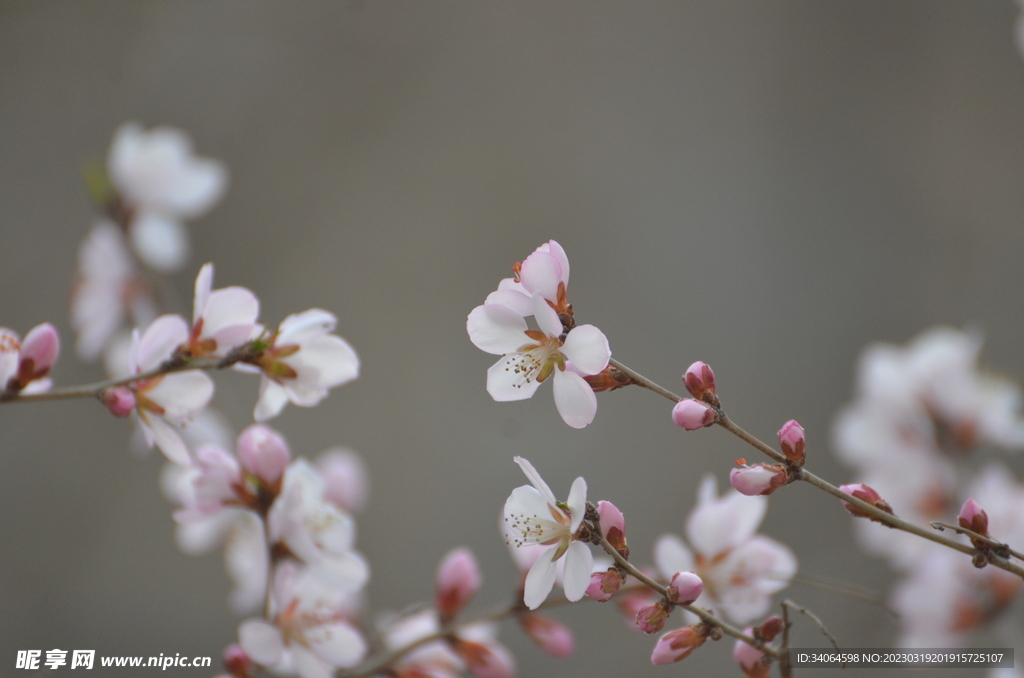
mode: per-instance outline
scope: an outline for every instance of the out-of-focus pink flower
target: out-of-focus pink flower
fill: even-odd
[[[135,396],[131,389],[124,387],[118,387],[106,390],[103,395],[103,403],[114,416],[122,418],[127,417],[131,414],[136,405]]]
[[[531,398],[543,381],[552,376],[555,406],[565,422],[575,428],[582,428],[593,421],[597,407],[596,396],[582,376],[600,373],[608,364],[611,354],[606,336],[593,325],[576,326],[563,337],[563,325],[557,313],[538,292],[534,292],[531,303],[539,330],[529,329],[525,319],[520,313],[500,303],[485,304],[475,308],[467,318],[467,330],[471,341],[484,352],[504,356],[487,371],[487,390],[494,400],[501,402]]]
[[[548,655],[556,657],[566,657],[572,654],[574,647],[574,640],[572,632],[569,628],[560,622],[550,617],[536,613],[526,613],[518,616],[521,626],[526,634]]]
[[[688,656],[705,642],[706,636],[701,629],[702,625],[693,625],[671,631],[665,634],[657,641],[651,656],[651,662],[655,665],[664,665],[680,661]]]
[[[213,394],[213,383],[206,374],[197,370],[160,375],[131,383],[134,392],[139,426],[148,445],[158,447],[171,461],[183,465],[189,465],[188,449],[175,429],[207,405]],[[129,359],[132,374],[143,374],[159,367],[187,337],[188,331],[184,319],[175,315],[164,315],[157,319],[141,334],[135,330]]]
[[[730,482],[734,489],[746,496],[770,495],[776,490],[787,483],[789,479],[789,472],[786,467],[780,464],[759,463],[752,466],[741,466],[730,471]]]
[[[461,628],[452,643],[453,649],[461,656],[470,672],[478,678],[511,678],[515,673],[515,662],[511,653],[496,640],[496,625],[481,623]]]
[[[655,561],[663,577],[669,578],[678,572],[696,572],[706,588],[694,604],[713,609],[720,615],[737,623],[745,623],[763,615],[770,606],[772,594],[786,587],[797,569],[796,558],[789,548],[767,537],[756,534],[767,507],[767,500],[762,497],[745,497],[734,490],[721,497],[717,496],[714,478],[708,475],[701,484],[698,493],[698,503],[687,519],[686,530],[690,546],[685,545],[678,537],[671,535],[662,536],[655,545]]]
[[[436,580],[436,605],[443,621],[454,618],[471,600],[481,584],[482,578],[475,558],[470,549],[462,547],[454,549],[447,554],[439,565]]]
[[[326,499],[345,511],[356,512],[361,511],[366,504],[369,492],[369,481],[365,464],[362,459],[355,451],[344,448],[332,448],[320,454],[315,460],[315,465],[324,483]]]
[[[404,677],[455,678],[462,676],[466,668],[464,661],[448,644],[440,640],[435,640],[424,644],[420,644],[413,650],[404,654],[393,666],[396,675]],[[386,622],[382,632],[385,646],[391,651],[402,649],[438,632],[441,628],[435,609],[427,609]]]
[[[345,340],[332,333],[337,325],[334,314],[318,309],[313,309],[289,316],[283,321],[270,341],[270,345],[259,358],[258,365],[262,372],[259,398],[253,417],[261,422],[277,416],[288,402],[305,407],[314,406],[326,397],[330,389],[353,380],[358,376],[360,364],[356,353]]]
[[[778,439],[783,452],[787,459],[793,464],[800,465],[804,464],[806,453],[806,447],[805,432],[802,426],[794,420],[790,420],[783,425],[778,434]]]
[[[505,503],[504,514],[506,541],[518,547],[539,544],[546,547],[531,568],[526,578],[524,590],[524,601],[528,608],[535,609],[544,601],[554,585],[556,576],[556,561],[565,557],[563,588],[567,600],[576,601],[583,597],[589,584],[593,561],[591,552],[585,544],[575,539],[583,520],[586,508],[586,483],[582,477],[573,482],[567,502],[559,502],[539,474],[528,461],[520,457],[514,458],[533,485],[517,487]]]
[[[147,264],[161,271],[174,271],[182,266],[189,254],[189,236],[181,220],[195,218],[208,211],[223,193],[227,182],[227,171],[220,162],[194,156],[190,139],[183,131],[168,127],[156,127],[146,132],[138,123],[130,122],[122,125],[116,132],[109,151],[107,167],[110,179],[130,215],[129,232],[135,251]]]
[[[366,643],[360,632],[335,612],[337,602],[332,592],[302,573],[291,563],[285,563],[278,568],[272,593],[272,609],[270,622],[259,618],[246,620],[239,627],[240,645],[253,661],[275,672],[297,673],[301,678],[325,678],[340,668],[348,668],[360,663],[366,652]]]
[[[692,399],[683,399],[674,406],[672,412],[672,419],[675,424],[689,431],[695,430],[712,425],[719,419],[713,408],[703,402]]]
[[[259,312],[259,302],[254,293],[243,287],[233,286],[212,291],[214,269],[212,263],[206,263],[200,270],[196,278],[192,330],[184,347],[191,357],[222,357],[232,348],[245,344],[263,329],[256,323]]]

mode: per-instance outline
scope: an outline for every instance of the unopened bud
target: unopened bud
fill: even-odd
[[[615,549],[624,556],[628,557],[628,550],[624,533],[624,517],[620,510],[612,503],[601,499],[598,503],[598,511],[602,533]]]
[[[655,665],[665,665],[682,660],[688,656],[705,642],[707,636],[705,632],[705,624],[696,624],[691,626],[685,627],[671,631],[663,635],[657,642],[651,656],[651,662]]]
[[[19,380],[25,385],[46,375],[55,363],[59,354],[60,344],[58,335],[54,327],[48,323],[44,323],[33,328],[27,335],[21,345],[18,373]]]
[[[519,616],[521,625],[527,635],[548,655],[556,657],[566,657],[572,654],[574,647],[574,641],[572,632],[569,628],[552,618],[536,613],[524,613]]]
[[[624,575],[616,568],[613,567],[601,572],[595,572],[591,574],[590,582],[586,591],[586,596],[598,602],[605,602],[611,598],[621,587],[625,580]]]
[[[796,420],[790,420],[782,427],[778,433],[778,437],[780,445],[784,454],[789,461],[796,465],[803,465],[805,458],[805,451],[806,447],[805,434],[803,427]]]
[[[888,513],[892,514],[893,512],[890,505],[871,487],[861,483],[839,486],[840,490],[877,508]],[[841,500],[844,507],[851,514],[858,517],[864,517],[879,522],[877,518],[848,502]]]
[[[225,648],[223,655],[223,663],[228,674],[234,678],[249,678],[253,667],[252,661],[242,647],[237,644],[233,644]]]
[[[649,634],[653,634],[661,630],[664,626],[667,620],[670,611],[663,601],[659,601],[651,605],[647,606],[640,609],[636,617],[635,622],[642,632]]]
[[[735,489],[742,494],[748,496],[769,495],[789,481],[789,470],[781,464],[759,463],[753,466],[744,466],[730,470],[730,482]]]
[[[672,417],[675,424],[689,431],[695,430],[712,425],[717,422],[718,416],[714,409],[703,402],[692,399],[683,399],[676,404],[672,411]]]
[[[467,667],[472,674],[478,678],[512,678],[515,672],[514,660],[511,655],[504,647],[494,644],[487,644],[456,638],[453,647],[466,663]]]
[[[766,642],[771,642],[777,635],[783,631],[785,624],[784,620],[777,616],[772,616],[765,621],[755,631],[755,636],[760,638]]]
[[[102,400],[103,404],[114,416],[123,418],[129,416],[136,406],[136,402],[134,394],[128,387],[117,387],[108,389],[103,393]]]
[[[456,548],[448,553],[439,566],[436,583],[436,605],[443,620],[453,619],[471,600],[481,584],[481,577],[477,563],[471,551],[467,548]]]
[[[764,652],[750,645],[742,640],[737,640],[734,645],[733,654],[734,659],[739,665],[744,674],[748,678],[768,678],[771,664],[765,658]],[[754,630],[748,627],[744,632],[749,635],[753,634]]]
[[[704,587],[703,583],[700,577],[692,572],[679,572],[674,574],[667,589],[667,597],[674,603],[682,605],[690,605],[699,598],[703,591]]]
[[[961,527],[972,531],[980,535],[985,537],[989,536],[988,531],[988,518],[987,514],[977,503],[973,498],[969,498],[963,505],[958,517],[958,522]],[[977,548],[984,548],[990,546],[987,543],[972,537],[971,542]]]
[[[688,392],[696,399],[717,404],[718,400],[716,392],[714,374],[710,367],[701,361],[697,361],[691,365],[683,376],[683,382]]]
[[[290,460],[290,451],[287,444],[281,436],[269,427],[259,424],[255,424],[246,428],[240,435],[237,442],[237,451],[239,460],[243,468],[267,484],[274,484],[281,478]]]

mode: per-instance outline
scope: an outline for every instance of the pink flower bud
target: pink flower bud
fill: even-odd
[[[129,416],[135,408],[136,404],[134,393],[128,387],[118,387],[105,390],[103,394],[102,402],[114,416],[123,418]]]
[[[574,648],[574,638],[570,629],[554,619],[537,613],[525,613],[520,616],[520,623],[525,633],[548,655],[561,658],[570,656]]]
[[[784,627],[784,620],[777,616],[772,616],[760,625],[755,634],[766,642],[772,641],[777,635],[783,631]]]
[[[459,655],[463,658],[470,672],[478,678],[511,678],[515,672],[514,660],[509,652],[502,646],[495,644],[488,644],[458,639],[454,646]]]
[[[622,553],[626,548],[626,542],[624,532],[624,517],[620,510],[613,504],[607,501],[602,500],[598,502],[598,510],[602,532],[615,549]]]
[[[849,494],[888,513],[892,513],[892,510],[888,503],[871,487],[860,483],[839,486],[840,490]],[[848,512],[857,517],[863,517],[877,521],[877,519],[861,509],[843,500],[841,500],[844,507]]]
[[[614,567],[602,572],[595,572],[591,574],[590,583],[585,593],[590,598],[599,602],[605,602],[611,598],[621,587],[626,578]]]
[[[968,498],[962,507],[958,519],[959,525],[964,528],[969,529],[983,536],[988,536],[988,518],[987,514],[976,502],[973,498]]]
[[[25,385],[31,381],[45,376],[56,362],[60,346],[59,337],[54,327],[48,323],[44,323],[33,328],[25,338],[21,345],[19,366],[18,371],[19,380]]]
[[[635,619],[641,610],[655,602],[658,598],[655,593],[646,587],[638,588],[628,589],[616,598],[617,606],[630,628],[636,629]]]
[[[699,576],[692,572],[680,572],[673,575],[668,588],[668,598],[673,602],[682,605],[687,605],[691,604],[699,598],[704,588],[703,582]]]
[[[278,433],[266,426],[259,424],[254,424],[242,431],[237,442],[237,454],[242,467],[265,483],[273,484],[279,481],[290,460],[290,451],[285,441]]]
[[[790,420],[778,431],[778,439],[783,452],[787,459],[794,464],[800,465],[804,464],[806,443],[805,438],[805,433],[803,428],[796,420]]]
[[[481,577],[477,563],[471,551],[467,548],[455,548],[446,555],[439,566],[436,581],[436,605],[443,620],[453,619],[471,600],[481,584]]]
[[[710,406],[700,401],[689,399],[683,399],[674,406],[672,413],[672,417],[675,424],[689,431],[695,430],[712,425],[717,421],[717,414]]]
[[[789,477],[788,470],[780,464],[760,463],[750,467],[746,466],[732,469],[730,473],[730,481],[733,487],[740,493],[748,496],[769,495],[788,481]]]
[[[744,674],[748,678],[768,678],[771,664],[763,660],[765,656],[763,652],[741,640],[737,640],[734,645],[733,654],[734,659],[740,666]],[[749,635],[753,635],[753,629],[748,627],[744,632]]]
[[[239,644],[233,644],[225,648],[223,655],[223,662],[228,674],[234,678],[249,678],[253,667],[252,661],[247,654]]]
[[[705,642],[706,636],[697,629],[695,625],[673,630],[663,635],[657,642],[651,656],[651,662],[655,665],[665,665],[682,660],[688,656]]]
[[[708,365],[699,360],[691,365],[683,376],[684,385],[689,393],[698,400],[713,402],[717,402],[714,373]]]
[[[641,608],[636,617],[635,622],[642,632],[648,634],[656,633],[661,630],[664,626],[669,615],[669,610],[661,600],[654,604]]]

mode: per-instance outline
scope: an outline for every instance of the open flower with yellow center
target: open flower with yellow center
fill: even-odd
[[[600,373],[608,364],[611,355],[606,336],[594,325],[578,325],[566,333],[557,313],[539,292],[534,292],[531,299],[532,310],[539,329],[529,329],[525,318],[516,310],[501,303],[486,303],[474,309],[468,317],[467,328],[471,341],[483,351],[503,357],[488,370],[487,391],[495,401],[510,401],[530,398],[542,382],[552,379],[556,407],[565,422],[575,428],[582,428],[592,422],[597,408],[596,396],[583,377]]]

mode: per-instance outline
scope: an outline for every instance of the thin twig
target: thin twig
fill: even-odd
[[[743,641],[778,660],[777,651],[738,629],[719,619],[706,610],[692,605],[683,605],[671,603],[698,616],[702,621],[710,626],[719,628],[726,634]],[[637,568],[618,552],[599,530],[594,530],[595,535],[599,538],[599,543],[606,552],[624,569],[632,576],[659,594],[669,601],[667,588],[647,576]]]
[[[1008,544],[997,541],[989,537],[980,534],[964,527],[939,521],[931,521],[930,525],[937,530],[952,529],[958,534],[965,535],[974,540],[987,544],[998,551],[1007,553],[1017,559],[1024,560],[1024,555],[1010,548]]]
[[[784,610],[787,608],[791,608],[803,614],[815,622],[824,635],[828,638],[833,646],[836,650],[840,649],[836,640],[818,616],[804,607],[797,604],[790,599],[784,599],[781,604]]]
[[[789,661],[789,632],[791,625],[789,618],[787,605],[782,604],[783,623],[783,627],[781,643],[779,650],[780,654],[779,661],[780,672],[781,678],[793,678],[793,671]]]
[[[799,471],[798,479],[808,483],[830,494],[868,514],[878,521],[890,526],[972,556],[979,553],[978,549],[940,535],[886,512],[843,491],[802,467]],[[729,417],[722,413],[717,424],[765,454],[777,462],[786,463],[784,455],[735,424]],[[676,402],[683,399],[615,360],[609,363],[629,376],[635,383]],[[1012,573],[1024,579],[1024,568],[994,553],[986,553],[986,559],[994,566]]]

